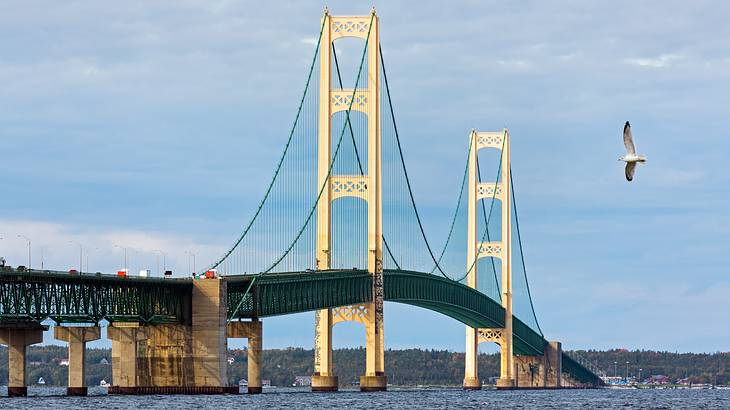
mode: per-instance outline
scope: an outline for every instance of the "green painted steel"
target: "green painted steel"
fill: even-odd
[[[0,271],[0,325],[8,325],[13,323],[36,322],[51,319],[58,323],[97,323],[102,320],[114,322],[167,323],[179,323],[189,316],[186,311],[189,307],[192,285],[191,280],[168,280],[148,278],[119,277],[111,275],[93,274],[73,274],[50,271],[20,271],[7,269]]]
[[[18,323],[39,322],[49,318],[59,323],[77,322],[96,323],[104,319],[110,321],[130,321],[153,324],[160,323],[181,323],[189,319],[192,279],[168,279],[129,277],[95,274],[74,274],[46,271],[20,271],[6,269],[0,272],[0,326]],[[362,303],[372,302],[372,276],[364,270],[331,270],[269,274],[259,276],[250,292],[246,292],[255,275],[226,276],[228,313],[234,319],[275,316]],[[468,286],[428,273],[399,270],[385,270],[384,275],[384,296],[386,301],[409,304],[438,312],[473,327],[488,328],[502,328],[504,324],[504,310],[498,302]],[[515,316],[513,322],[515,355],[542,355],[548,342],[539,334]],[[581,383],[596,383],[598,376],[568,356],[563,355],[563,370]],[[232,315],[239,303],[241,307]]]
[[[413,305],[436,311],[473,327],[484,328],[490,327],[499,328],[504,327],[504,309],[496,302],[476,290],[464,285],[445,278],[430,274],[418,272],[398,270],[385,270],[384,275],[384,297],[386,301],[390,301]]]
[[[264,275],[259,277],[236,314],[232,312],[238,306],[254,275],[228,276],[228,314],[233,319],[273,316],[368,302],[372,301],[372,277],[368,272],[361,270],[331,270],[315,272],[296,272]],[[398,270],[385,270],[384,275],[384,300],[417,306],[444,314],[470,326],[482,328],[504,328],[504,310],[501,305],[487,296],[465,285],[428,273]],[[527,355],[542,355],[547,342],[541,335],[530,328],[517,318],[513,320],[514,334],[514,349],[516,354]]]
[[[334,270],[331,271],[279,273],[258,276],[250,293],[246,294],[250,282],[257,275],[226,276],[228,292],[228,315],[232,319],[273,316],[368,302],[372,300],[372,276],[365,271],[357,270],[342,271]],[[237,312],[232,314],[245,294],[246,298]]]

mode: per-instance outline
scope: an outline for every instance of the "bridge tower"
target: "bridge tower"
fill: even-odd
[[[514,388],[512,286],[511,212],[510,139],[508,129],[497,132],[478,132],[472,129],[469,158],[467,250],[467,286],[477,289],[477,260],[484,257],[493,257],[501,259],[501,302],[505,311],[504,328],[478,328],[466,327],[466,349],[464,389],[481,389],[481,382],[478,376],[478,344],[484,342],[494,342],[500,345],[501,366],[497,387],[507,389]],[[501,202],[501,236],[499,241],[479,242],[477,236],[477,206],[480,200],[492,198]],[[481,182],[477,181],[477,154],[479,149],[490,148],[501,150],[501,165],[499,181]]]
[[[384,371],[382,221],[381,186],[380,67],[378,17],[373,9],[369,16],[332,16],[325,10],[320,46],[319,114],[318,145],[318,187],[326,186],[317,205],[317,233],[316,248],[317,270],[326,270],[331,268],[332,225],[331,206],[333,201],[345,196],[357,197],[367,202],[368,216],[368,270],[373,276],[373,303],[321,310],[316,312],[315,337],[315,366],[312,384],[312,391],[337,391],[339,378],[333,373],[332,352],[332,328],[336,323],[344,321],[356,321],[364,324],[366,331],[366,370],[360,381],[361,391],[385,391],[387,379]],[[367,175],[330,175],[332,156],[332,116],[337,112],[349,109],[362,112],[367,116]],[[366,88],[348,89],[332,89],[332,56],[333,42],[344,37],[354,37],[367,41],[367,69]],[[350,185],[355,189],[336,189]]]

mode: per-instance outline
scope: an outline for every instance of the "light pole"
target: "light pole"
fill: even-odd
[[[159,276],[160,271],[159,266],[159,256],[162,255],[163,259],[163,271],[166,271],[166,254],[164,251],[160,250],[153,250],[154,253],[155,251],[157,258],[157,275]]]
[[[629,361],[626,361],[626,380],[628,383],[628,377],[629,365]]]
[[[32,262],[31,255],[31,242],[30,238],[27,237],[19,234],[18,237],[18,238],[22,238],[26,240],[27,241],[28,249],[28,270],[32,269],[31,268],[31,260]]]
[[[137,267],[135,271],[135,272],[139,272],[140,270],[141,265],[140,265],[138,256],[139,250],[140,249],[132,248],[134,250],[135,260],[136,262],[137,260]]]
[[[614,361],[614,377],[618,376],[617,375],[617,361]]]
[[[119,248],[123,250],[124,256],[124,268],[126,273],[130,273],[128,272],[128,268],[127,261],[128,263],[127,256],[127,248],[116,244],[113,244],[113,246]]]
[[[192,273],[195,274],[196,267],[195,266],[195,259],[196,255],[200,252],[194,251],[186,251],[184,252],[192,257],[193,264],[193,268]],[[190,264],[188,267],[188,271],[190,268]],[[190,259],[187,261],[190,262]]]
[[[639,368],[638,373],[638,383],[641,383],[641,374],[643,369],[641,368]]]
[[[41,270],[44,270],[44,251],[46,246],[41,246],[40,253],[41,251]]]
[[[69,243],[78,245],[79,247],[79,273],[82,273],[83,269],[83,247],[81,243],[70,239]]]

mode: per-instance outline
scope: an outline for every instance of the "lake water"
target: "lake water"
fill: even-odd
[[[90,388],[90,397],[64,397],[65,389],[48,387],[30,387],[28,398],[0,398],[0,408],[35,409],[122,409],[129,410],[144,409],[233,408],[248,407],[273,409],[328,408],[376,408],[502,408],[597,409],[634,408],[668,409],[681,408],[730,409],[730,390],[665,390],[661,389],[623,390],[598,389],[594,390],[497,391],[493,390],[465,391],[458,389],[402,389],[392,388],[389,392],[373,393],[361,393],[357,391],[348,391],[314,394],[305,389],[271,389],[260,395],[200,396],[106,396],[104,388]],[[6,394],[5,388],[0,388],[0,394]]]

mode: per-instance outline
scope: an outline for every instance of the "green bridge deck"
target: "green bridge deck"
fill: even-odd
[[[73,274],[49,271],[19,271],[6,268],[0,271],[0,326],[14,326],[51,319],[57,323],[97,323],[102,320],[113,322],[137,322],[150,324],[187,322],[190,317],[192,286],[192,278],[163,279],[97,274]],[[229,318],[234,319],[260,318],[370,302],[372,298],[372,276],[363,270],[330,270],[268,274],[256,278],[250,292],[245,294],[255,275],[229,276],[225,278],[228,291],[227,299]],[[460,283],[427,273],[386,269],[384,273],[384,296],[386,301],[408,304],[438,312],[473,327],[504,327],[504,310],[500,304],[487,296]],[[513,320],[514,352],[518,355],[542,355],[548,341],[515,316]],[[593,382],[597,376],[564,354],[563,361],[564,370],[581,382]]]

